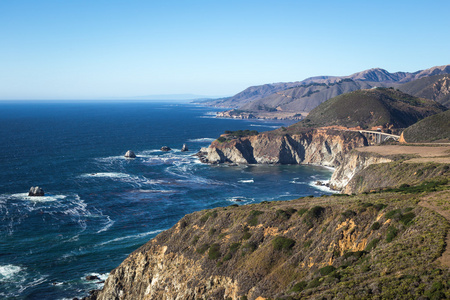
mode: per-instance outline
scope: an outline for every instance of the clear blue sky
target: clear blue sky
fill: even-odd
[[[381,67],[391,72],[402,71],[412,72],[434,66],[450,64],[450,1],[402,1],[284,1],[232,1],[160,0],[156,1],[74,0],[0,0],[0,99],[91,99],[107,97],[126,97],[159,94],[232,95],[249,86],[274,82],[295,81],[318,75],[347,75],[374,67]]]

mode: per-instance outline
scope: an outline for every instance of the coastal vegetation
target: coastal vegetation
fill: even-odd
[[[176,225],[136,251],[117,270],[113,271],[105,286],[104,295],[115,288],[108,283],[118,281],[127,294],[134,292],[124,279],[116,278],[120,270],[141,257],[150,263],[161,247],[167,247],[166,255],[184,257],[186,293],[194,293],[187,287],[194,282],[205,289],[200,298],[230,299],[255,299],[259,296],[269,299],[340,298],[393,298],[416,299],[422,297],[437,299],[450,297],[450,270],[437,260],[446,250],[446,236],[450,226],[449,221],[435,211],[424,206],[424,202],[445,208],[450,198],[450,187],[446,176],[439,179],[417,185],[406,185],[383,191],[353,195],[334,195],[311,198],[307,197],[289,201],[278,201],[235,207],[226,207],[197,212],[186,216]],[[133,275],[136,281],[145,274],[162,279],[174,276],[168,264],[163,270],[145,269]],[[219,275],[234,283],[233,287],[224,283],[209,291],[206,282]],[[170,283],[166,283],[165,292],[170,294]],[[235,291],[234,296],[226,293],[231,289]],[[157,298],[158,292],[156,287],[153,296]]]

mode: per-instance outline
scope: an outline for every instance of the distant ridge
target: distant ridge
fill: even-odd
[[[437,75],[426,77],[421,78],[411,82],[400,85],[398,88],[404,92],[415,96],[424,98],[434,100],[440,103],[450,109],[450,74],[444,74],[442,75]]]
[[[380,68],[374,68],[355,73],[348,76],[317,76],[308,78],[302,81],[283,83],[275,83],[249,87],[243,91],[231,97],[224,98],[203,102],[203,104],[218,107],[232,108],[236,110],[227,113],[233,117],[239,117],[245,114],[245,118],[249,117],[249,113],[254,117],[268,116],[285,113],[288,116],[296,116],[301,114],[305,115],[321,103],[338,95],[362,89],[369,89],[375,87],[395,87],[419,79],[435,75],[450,74],[450,65],[438,66],[423,70],[411,73],[407,72],[398,72],[392,73]]]

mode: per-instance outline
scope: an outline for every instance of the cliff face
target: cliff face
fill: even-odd
[[[248,300],[263,299],[384,298],[388,299],[400,294],[407,298],[418,298],[434,281],[447,282],[450,278],[449,271],[436,272],[435,259],[442,253],[448,224],[443,218],[417,205],[418,201],[412,194],[385,193],[356,196],[305,198],[289,201],[280,201],[235,207],[222,207],[187,215],[174,226],[134,252],[117,268],[111,272],[102,291],[95,295],[91,299],[188,299],[196,300],[217,299]]]
[[[336,167],[340,164],[344,157],[352,148],[368,145],[364,136],[356,132],[349,132],[326,129],[314,129],[307,132],[294,134],[283,134],[263,133],[256,136],[246,137],[223,142],[214,141],[207,149],[204,157],[206,162],[211,163],[222,163],[226,162],[244,164],[253,164],[258,163],[273,164],[277,163],[282,164],[320,164],[324,166]]]
[[[330,187],[336,190],[340,190],[345,193],[351,193],[354,191],[351,189],[347,189],[346,186],[358,172],[373,164],[383,163],[392,161],[391,159],[377,155],[369,153],[364,153],[356,151],[352,151],[347,154],[333,173],[330,182]]]

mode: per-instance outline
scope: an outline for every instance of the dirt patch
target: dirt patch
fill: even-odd
[[[372,146],[355,149],[360,152],[367,152],[376,153],[383,156],[396,155],[414,155],[419,157],[407,160],[407,162],[427,162],[446,163],[450,163],[450,145],[445,145],[437,146],[433,145],[427,146],[393,145],[383,145],[379,146]]]

